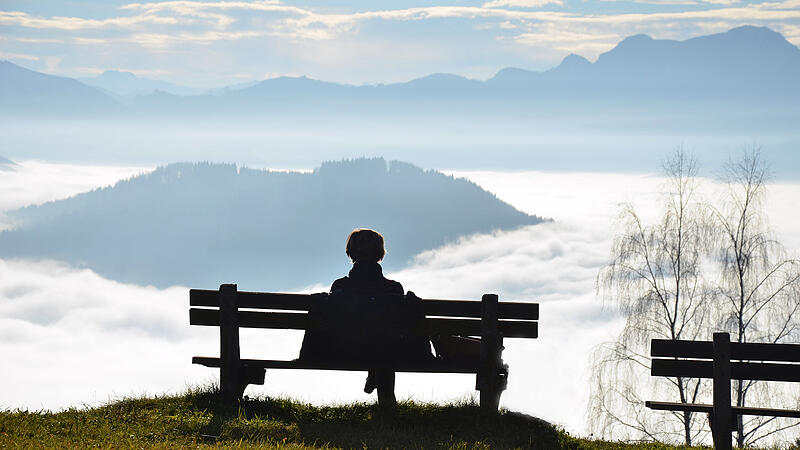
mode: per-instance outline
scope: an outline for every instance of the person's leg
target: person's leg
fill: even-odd
[[[376,386],[376,378],[375,371],[369,371],[368,374],[365,384],[364,388],[364,392],[368,394],[370,394],[375,390]]]
[[[391,408],[396,406],[395,387],[395,373],[392,371],[375,371],[374,376],[378,392],[378,399],[380,407],[387,407]]]

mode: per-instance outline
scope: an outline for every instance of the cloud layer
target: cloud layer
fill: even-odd
[[[584,433],[590,357],[595,345],[614,338],[623,323],[595,297],[596,271],[607,261],[612,227],[618,203],[628,200],[651,216],[655,211],[661,179],[645,175],[461,172],[523,210],[555,217],[557,222],[490,234],[469,236],[438,249],[420,254],[412,266],[388,275],[423,297],[478,299],[482,293],[496,292],[505,300],[540,302],[541,306],[540,338],[535,340],[507,340],[504,358],[511,368],[508,390],[503,394],[502,405],[563,425],[573,432]],[[38,409],[93,404],[124,395],[181,391],[184,386],[214,380],[217,371],[189,364],[192,355],[216,356],[219,336],[214,328],[188,327],[188,288],[178,286],[162,290],[113,282],[87,270],[78,270],[53,261],[0,261],[0,349],[12,369],[0,372],[0,407]],[[361,392],[364,373],[269,371],[266,386],[250,387],[249,394],[284,395],[316,403],[374,400]],[[419,400],[445,400],[474,396],[474,377],[463,375],[399,375],[397,383],[398,397]],[[242,333],[242,354],[248,357],[295,358],[303,333],[248,330]],[[800,215],[789,206],[800,193],[800,184],[773,185],[770,210],[783,242],[800,242]],[[61,191],[44,191],[43,183],[27,183],[24,178],[16,179],[29,187],[28,198],[41,200],[64,196],[74,185],[69,178],[84,173],[73,166],[43,165],[29,172],[29,182],[47,173],[60,181]],[[129,169],[109,169],[107,177],[125,175]],[[307,291],[327,290],[329,279]]]

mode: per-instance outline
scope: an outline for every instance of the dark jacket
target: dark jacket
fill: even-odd
[[[356,262],[347,276],[337,279],[332,285],[330,289],[331,293],[339,291],[343,291],[367,294],[404,294],[404,290],[401,284],[397,281],[386,279],[383,275],[381,266],[377,263]]]
[[[316,304],[311,311],[312,325],[306,333],[300,355],[301,359],[344,361],[374,361],[378,362],[423,360],[432,358],[428,336],[409,335],[404,331],[423,318],[418,298],[411,293],[409,298],[405,296],[401,283],[384,278],[379,263],[355,263],[348,276],[338,279],[332,284],[330,294],[322,301]]]

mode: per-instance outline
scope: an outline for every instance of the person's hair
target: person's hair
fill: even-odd
[[[370,229],[355,229],[349,235],[346,246],[346,253],[353,262],[378,262],[384,257],[385,253],[383,236],[379,233]]]

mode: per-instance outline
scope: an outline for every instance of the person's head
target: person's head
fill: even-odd
[[[356,229],[351,232],[348,238],[346,248],[346,253],[353,262],[377,262],[381,261],[385,254],[383,235],[371,229]]]

